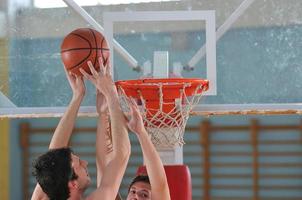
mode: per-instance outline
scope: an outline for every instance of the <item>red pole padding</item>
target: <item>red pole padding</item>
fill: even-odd
[[[190,172],[188,166],[184,165],[168,165],[164,167],[167,178],[170,192],[171,200],[192,200],[192,194],[191,177]],[[147,174],[145,166],[140,166],[137,171],[137,175]]]

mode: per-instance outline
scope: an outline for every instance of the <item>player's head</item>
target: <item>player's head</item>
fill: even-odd
[[[87,162],[81,160],[73,154],[70,148],[60,148],[58,149],[53,149],[38,157],[34,163],[34,171],[33,173],[42,189],[48,196],[52,200],[56,199],[57,200],[65,200],[69,198],[71,189],[84,190],[89,185],[90,181],[89,176],[87,172]]]
[[[144,175],[140,175],[136,177],[135,177],[131,183],[129,187],[128,192],[127,200],[151,200],[151,187],[149,179],[149,177]]]

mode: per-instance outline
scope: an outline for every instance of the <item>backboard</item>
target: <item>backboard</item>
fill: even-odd
[[[223,114],[302,114],[302,47],[302,15],[300,11],[302,6],[299,0],[227,0],[157,1],[145,3],[127,3],[116,5],[91,5],[87,7],[80,7],[80,1],[64,0],[68,7],[56,8],[38,8],[31,4],[4,10],[0,14],[1,37],[0,80],[0,117],[60,117],[72,95],[65,77],[60,56],[60,44],[64,36],[76,28],[91,27],[103,33],[111,46],[111,61],[114,67],[114,79],[119,80],[166,76],[171,77],[203,78],[210,80],[210,89],[197,107],[193,110],[192,114],[200,115]],[[95,116],[95,91],[91,85],[87,84],[87,94],[79,115],[84,116]]]

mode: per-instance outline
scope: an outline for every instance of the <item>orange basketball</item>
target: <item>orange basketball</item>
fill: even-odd
[[[101,57],[105,66],[109,60],[110,53],[108,45],[103,35],[97,31],[89,28],[81,28],[73,31],[66,36],[63,41],[61,45],[61,57],[63,62],[66,69],[76,75],[83,76],[79,70],[80,68],[84,69],[87,73],[91,74],[91,73],[87,64],[87,61],[91,61],[95,69],[99,72],[99,64],[98,60],[100,56]]]

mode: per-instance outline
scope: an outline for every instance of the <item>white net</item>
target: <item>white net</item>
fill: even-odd
[[[167,102],[163,97],[163,83],[153,83],[154,87],[158,92],[158,101],[156,101],[158,104],[158,109],[155,109],[148,107],[148,99],[145,99],[140,89],[136,90],[138,98],[135,99],[139,104],[140,109],[146,129],[150,136],[152,141],[156,148],[172,148],[184,145],[184,140],[183,138],[186,124],[189,117],[189,113],[193,108],[200,100],[202,93],[206,89],[203,84],[197,86],[193,95],[187,96],[185,91],[187,87],[191,87],[191,83],[184,83],[179,90],[180,94],[179,98],[175,99],[173,102],[169,101]],[[129,108],[127,101],[127,96],[123,88],[120,85],[118,88],[120,96],[122,107],[125,112],[128,112]],[[167,112],[167,108],[169,108]]]

